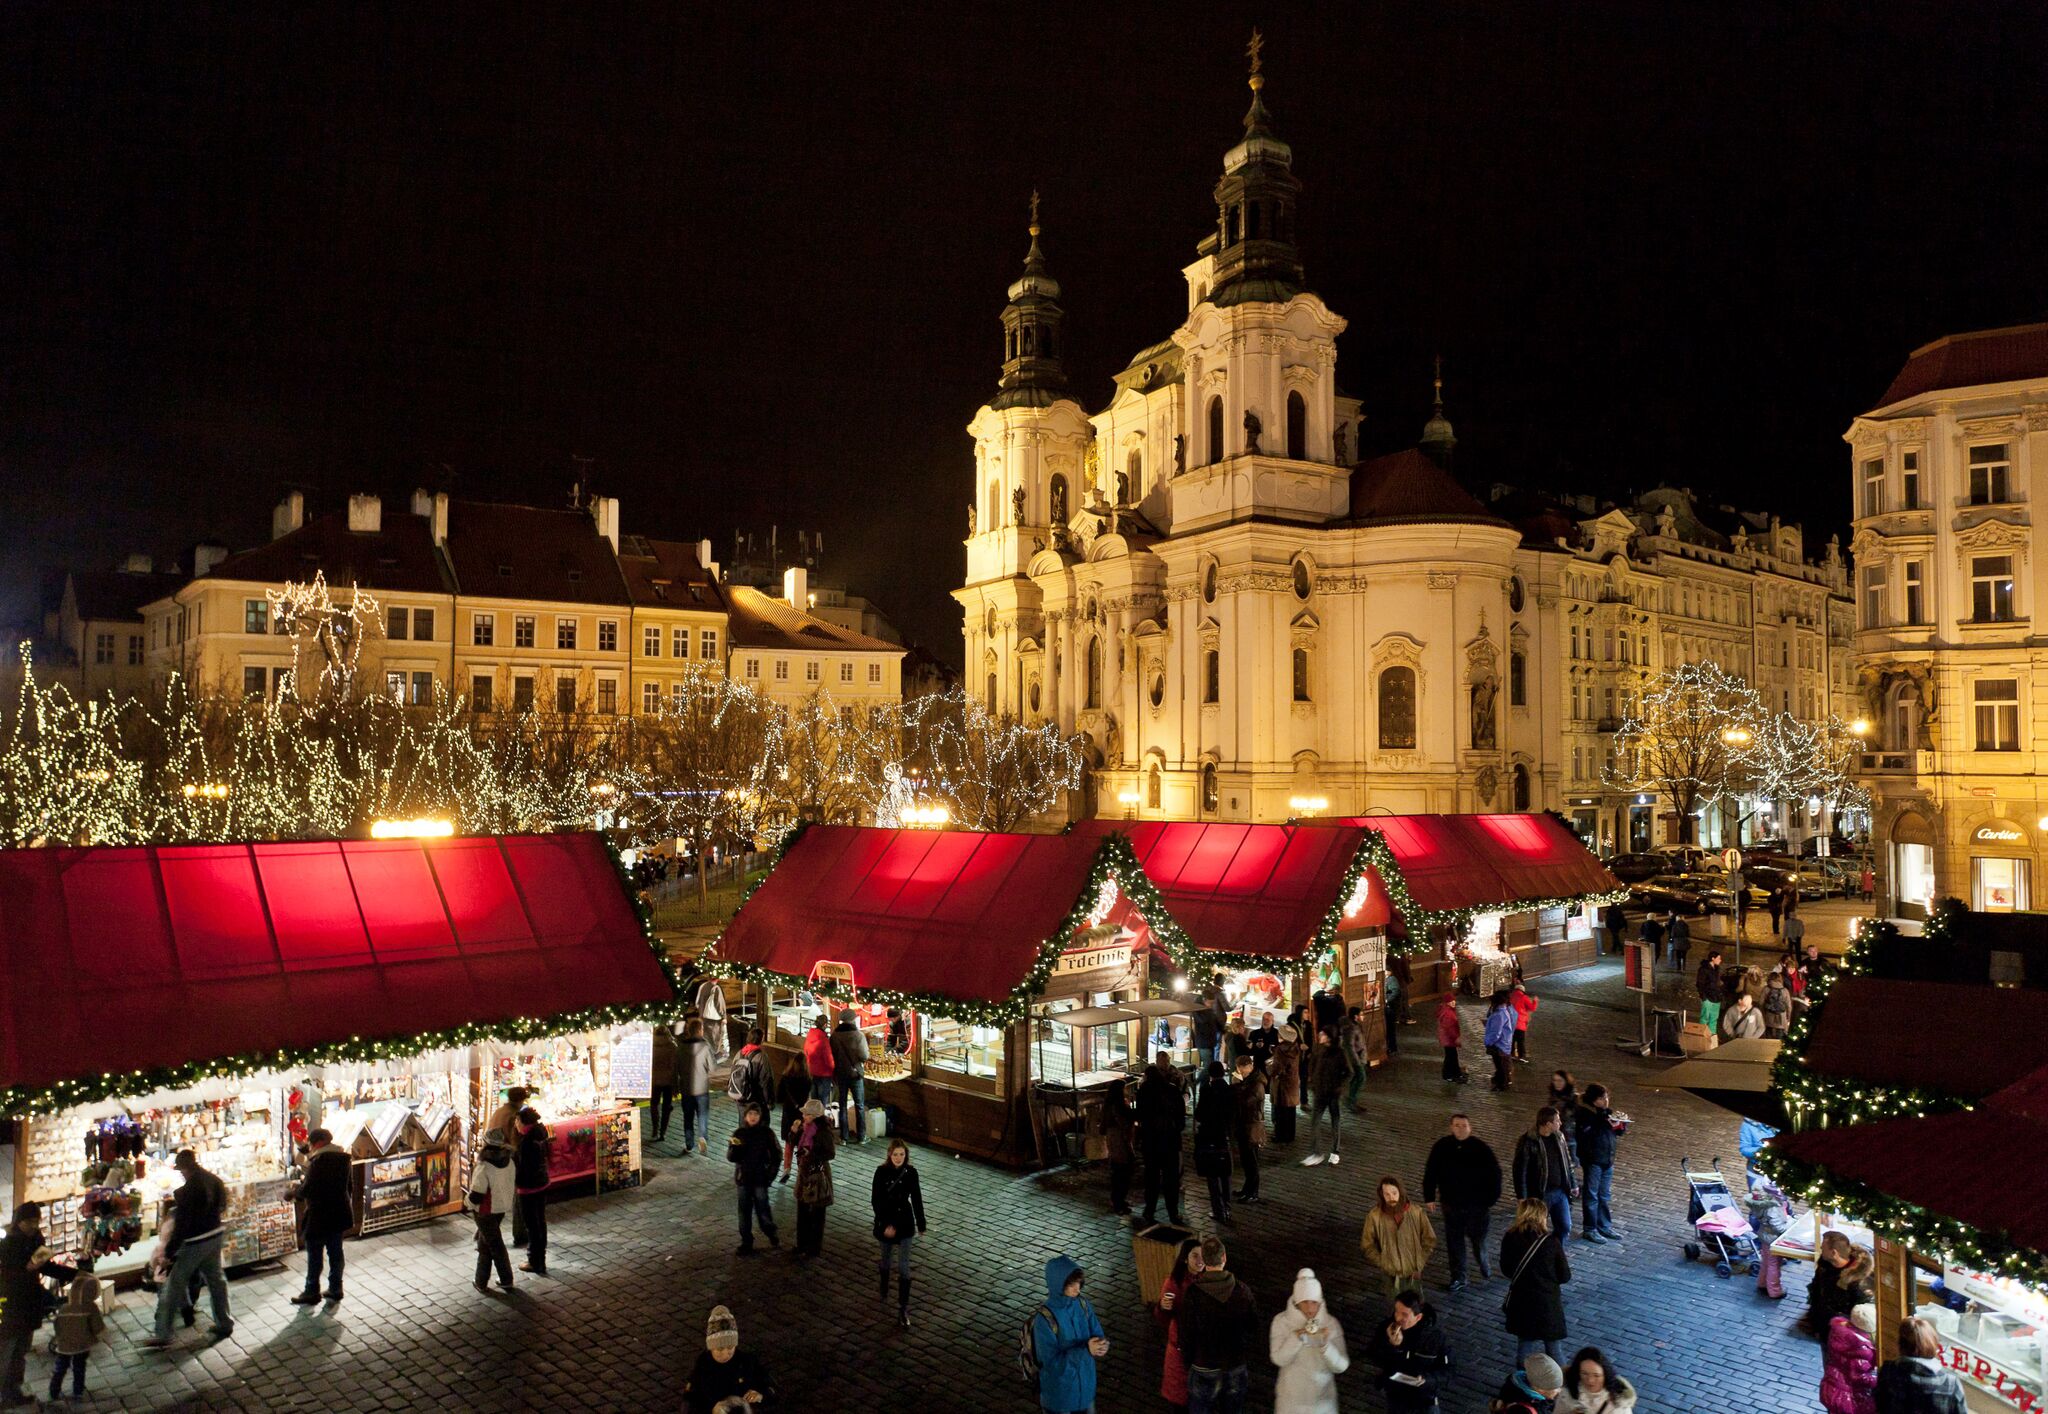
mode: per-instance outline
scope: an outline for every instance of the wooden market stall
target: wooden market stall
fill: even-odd
[[[1058,1023],[1058,1012],[1136,1002],[1145,995],[1155,943],[1179,947],[1178,932],[1123,839],[813,825],[801,829],[699,964],[746,987],[741,1009],[761,1027],[776,1070],[800,1063],[803,1037],[815,1017],[851,1010],[871,1035],[866,1094],[906,1136],[1017,1166],[1064,1156],[1086,1121],[1072,1093],[1100,1090],[1143,1067],[1145,1026],[1138,1018],[1079,1028]],[[899,1051],[885,1045],[893,1018],[908,1043]]]
[[[506,1056],[541,1055],[558,1064],[559,1090],[535,1097],[548,1119],[602,1111],[588,1172],[609,1188],[638,1175],[636,1112],[609,1071],[615,1043],[632,1055],[637,1016],[674,1010],[675,989],[600,838],[584,835],[0,851],[0,1107],[11,1142],[0,1155],[0,1204],[42,1201],[50,1244],[67,1257],[93,1253],[109,1275],[140,1267],[177,1175],[169,1159],[188,1146],[229,1185],[227,1263],[237,1266],[281,1256],[298,1245],[290,1188],[308,1131],[326,1127],[352,1156],[359,1229],[365,1234],[420,1222],[458,1207],[475,1126],[502,1098]]]

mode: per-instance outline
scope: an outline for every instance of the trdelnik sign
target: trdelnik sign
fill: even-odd
[[[1994,819],[1978,825],[1971,834],[1972,844],[1992,846],[2017,847],[2026,845],[2028,837],[2023,827],[2012,820]]]

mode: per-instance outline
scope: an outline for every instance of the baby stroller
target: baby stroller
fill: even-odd
[[[1734,1270],[1753,1271],[1760,1258],[1751,1224],[1718,1170],[1718,1156],[1712,1170],[1694,1171],[1688,1157],[1681,1160],[1689,1191],[1688,1220],[1696,1236],[1682,1244],[1687,1261],[1698,1261],[1705,1253],[1712,1252],[1717,1277],[1729,1278]]]

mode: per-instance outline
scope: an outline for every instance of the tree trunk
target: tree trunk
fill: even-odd
[[[708,909],[708,882],[707,878],[708,858],[708,848],[700,841],[696,854],[697,873],[699,889],[700,908]]]

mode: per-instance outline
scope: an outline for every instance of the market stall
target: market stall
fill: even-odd
[[[636,1017],[674,1008],[674,988],[600,839],[593,835],[0,851],[0,1114],[8,1115],[12,1142],[0,1156],[1,1199],[43,1201],[52,1245],[67,1256],[95,1252],[112,1275],[139,1267],[178,1176],[169,1159],[188,1146],[229,1185],[229,1265],[278,1257],[296,1247],[296,1215],[289,1193],[306,1133],[324,1126],[353,1157],[361,1231],[370,1233],[429,1218],[459,1204],[467,1143],[494,1076],[484,1046],[605,1050],[644,1026]],[[592,1097],[617,1114],[616,1082],[598,1074]],[[629,1117],[626,1161],[638,1169]]]
[[[870,1105],[887,1105],[893,1125],[912,1137],[1008,1163],[1044,1162],[1065,1152],[1081,1118],[1053,1095],[1071,1098],[1076,1079],[1141,1066],[1148,1019],[1140,1014],[1081,1029],[1059,1024],[1063,1012],[1137,1002],[1145,995],[1155,945],[1182,948],[1179,933],[1123,839],[813,825],[796,832],[702,962],[745,985],[777,1070],[801,1062],[801,1041],[813,1018],[854,1005],[861,1024],[872,1028],[867,1092]],[[905,1046],[887,1046],[893,1008]]]

